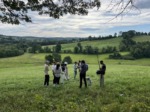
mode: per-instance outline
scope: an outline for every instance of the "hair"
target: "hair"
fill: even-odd
[[[103,64],[103,61],[102,60],[99,62]]]
[[[80,61],[85,64],[85,61],[84,60]]]
[[[58,70],[60,66],[60,64],[57,64],[56,66],[56,70]]]

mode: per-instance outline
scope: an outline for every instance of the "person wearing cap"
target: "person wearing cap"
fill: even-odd
[[[48,70],[49,72],[49,61],[46,61],[44,66],[44,70],[45,76],[44,85],[47,86],[49,85],[49,77],[50,79],[49,75]]]
[[[100,87],[104,87],[104,77],[106,69],[106,66],[102,60],[101,59],[100,63],[102,66],[100,69]]]

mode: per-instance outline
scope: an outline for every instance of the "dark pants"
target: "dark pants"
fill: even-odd
[[[60,78],[61,77],[54,77],[54,84],[59,84]]]
[[[82,85],[82,80],[84,80],[85,87],[87,87],[86,77],[86,73],[80,73],[80,86],[79,86],[81,89]]]
[[[49,85],[49,75],[45,75],[45,78],[44,85]]]

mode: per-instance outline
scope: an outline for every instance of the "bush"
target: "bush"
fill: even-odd
[[[121,59],[128,60],[135,60],[135,58],[131,55],[126,55],[121,57],[123,58]]]
[[[109,58],[112,59],[122,59],[122,57],[120,53],[118,52],[114,52],[113,54],[109,55]]]
[[[69,64],[73,63],[72,62],[72,60],[70,56],[66,56],[65,58],[64,56],[63,62],[67,62]]]
[[[61,60],[61,55],[57,54],[58,53],[54,53],[51,55],[47,55],[45,56],[45,60],[51,61],[50,62],[51,64],[53,61],[60,62]]]

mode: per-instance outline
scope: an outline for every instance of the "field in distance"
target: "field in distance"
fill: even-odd
[[[90,45],[90,46],[94,47],[98,47],[100,49],[104,48],[102,47],[112,46],[118,48],[119,44],[123,38],[121,37],[117,37],[119,38],[115,38],[103,40],[88,41],[85,41],[81,42],[81,44],[83,47],[86,46]],[[132,40],[135,40],[137,42],[142,42],[149,41],[150,43],[150,36],[136,36],[132,38],[134,39]],[[76,43],[64,44],[62,44],[62,50],[72,50],[73,51],[75,46],[76,46],[78,42],[74,42]],[[48,46],[51,48],[55,45],[50,45],[52,46]]]

